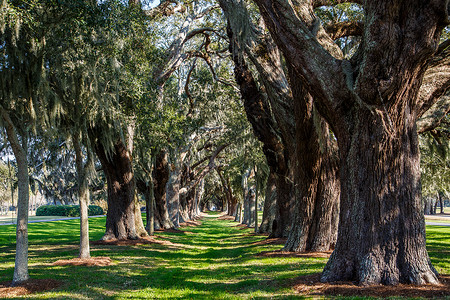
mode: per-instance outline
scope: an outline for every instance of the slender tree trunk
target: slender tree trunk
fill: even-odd
[[[80,243],[79,258],[85,259],[90,258],[89,233],[88,205],[89,203],[89,190],[87,174],[87,164],[91,162],[87,161],[85,166],[83,163],[83,155],[80,141],[80,137],[79,133],[75,133],[72,139],[76,157],[77,182],[78,184],[78,196],[80,208]]]
[[[249,193],[248,202],[248,226],[251,227],[255,226],[255,218],[254,220],[255,213],[254,208],[255,210],[256,194],[255,192],[252,188]]]
[[[200,204],[202,200],[204,192],[204,186],[205,182],[204,179],[202,179],[197,190],[196,189],[195,204],[195,216],[196,218],[200,216]]]
[[[259,230],[260,233],[268,233],[272,232],[273,223],[275,219],[276,213],[276,196],[275,175],[271,170],[267,181],[266,188],[264,204],[262,220]]]
[[[242,180],[241,184],[243,192],[243,212],[242,210],[243,218],[243,224],[249,225],[249,196],[248,179],[250,175],[250,173],[247,169],[246,171],[242,176]]]
[[[150,182],[144,183],[145,186],[143,187],[144,195],[146,203],[146,228],[147,232],[151,237],[154,233],[154,226],[155,228],[154,219],[154,203],[153,186],[153,182],[151,178],[150,177]]]
[[[106,231],[103,240],[111,240],[116,239],[120,240],[131,239],[138,239],[135,223],[135,183],[130,155],[126,147],[122,141],[118,140],[114,145],[113,149],[111,149],[112,153],[109,156],[103,146],[98,141],[95,145],[95,150],[100,161],[107,180],[108,206],[106,225]]]
[[[243,201],[243,224],[249,225],[250,220],[249,219],[250,214],[249,209],[249,196],[248,192],[247,192],[245,197]]]
[[[175,165],[170,172],[169,179],[166,185],[166,193],[167,205],[169,217],[175,228],[179,228],[180,218],[180,189],[181,173],[181,169],[178,164],[178,162],[175,162]]]
[[[255,169],[255,197],[254,214],[254,219],[255,233],[258,233],[258,186],[256,166]]]
[[[438,197],[440,205],[440,213],[443,214],[444,214],[444,205],[443,192],[441,191],[438,192]]]
[[[12,285],[15,286],[29,279],[28,266],[28,217],[29,195],[29,180],[27,154],[27,137],[22,135],[22,145],[20,144],[15,127],[8,113],[2,109],[1,113],[9,142],[13,151],[17,165],[18,192],[17,211],[16,244],[15,266]]]

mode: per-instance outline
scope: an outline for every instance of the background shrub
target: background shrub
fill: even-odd
[[[79,205],[45,205],[39,207],[36,211],[36,216],[57,216],[76,217],[80,217],[80,209]],[[104,211],[101,207],[94,205],[89,205],[88,210],[88,216],[99,215],[103,215]]]

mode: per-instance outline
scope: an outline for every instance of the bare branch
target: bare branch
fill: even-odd
[[[208,7],[198,14],[197,14],[195,18],[198,19],[202,18],[203,17],[213,11],[220,8],[220,6],[218,5],[213,5],[209,7]]]
[[[197,57],[192,64],[188,72],[184,88],[186,94],[189,100],[189,110],[187,115],[189,116],[192,114],[194,107],[194,100],[191,93],[190,94],[189,85],[191,76],[196,65],[197,59]]]
[[[323,6],[332,6],[343,3],[353,3],[362,5],[364,1],[360,0],[314,0],[313,3],[313,7],[315,8]]]
[[[186,8],[178,3],[178,1],[170,0],[166,0],[168,1],[161,1],[161,3],[157,6],[149,10],[143,10],[143,13],[148,17],[152,19],[157,17],[160,16],[169,16],[178,12],[183,13],[186,11]],[[130,5],[140,5],[140,1],[138,0],[131,0],[129,1]]]
[[[186,36],[184,43],[196,35],[201,34],[203,34],[207,32],[215,32],[217,31],[213,28],[209,27],[205,27],[203,28],[197,28],[189,32]]]
[[[209,163],[206,167],[202,169],[202,171],[195,174],[195,180],[190,181],[190,182],[187,186],[182,189],[186,191],[186,192],[198,185],[200,182],[208,173],[217,168],[215,161],[216,158],[219,154],[223,150],[231,144],[224,144],[219,146],[218,146],[214,152],[208,157],[207,157],[202,161],[205,161],[209,159]]]
[[[422,117],[417,121],[417,129],[419,133],[422,133],[433,130],[440,125],[442,121],[449,112],[450,114],[450,90],[447,90],[446,95],[441,96],[437,102],[428,110],[424,113]]]
[[[433,118],[439,119],[444,115],[447,110],[445,107],[446,100],[449,96],[450,80],[450,43],[447,41],[441,44],[438,49],[437,55],[434,56],[429,63],[429,67],[425,73],[419,92],[418,99],[418,105],[420,106],[419,115],[421,119],[418,124],[420,128],[419,131],[426,131],[433,127],[437,120],[433,120]]]

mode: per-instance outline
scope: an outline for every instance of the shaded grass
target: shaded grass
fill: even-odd
[[[30,256],[30,276],[38,279],[51,278],[63,281],[63,285],[58,289],[41,294],[27,295],[26,298],[53,299],[144,299],[153,298],[172,299],[177,298],[200,299],[221,299],[278,298],[303,297],[294,292],[291,283],[296,277],[320,272],[326,263],[326,258],[285,257],[281,258],[256,256],[260,252],[280,249],[281,245],[266,245],[252,244],[266,238],[262,236],[249,234],[254,229],[242,229],[233,222],[204,217],[202,226],[185,228],[179,232],[160,232],[156,234],[158,238],[169,240],[177,246],[150,244],[135,246],[122,246],[100,245],[91,246],[91,256],[110,256],[114,265],[105,267],[65,266],[50,266],[52,262],[61,259],[70,259],[78,255],[78,240],[79,220],[72,220],[44,223],[29,224]],[[429,255],[439,272],[450,274],[449,252],[450,246],[450,227],[427,226]],[[13,275],[15,234],[13,226],[1,226],[0,231],[0,282],[11,280]],[[99,240],[103,235],[105,218],[90,219],[90,240]]]

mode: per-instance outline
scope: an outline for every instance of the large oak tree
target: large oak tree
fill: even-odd
[[[438,283],[438,278],[425,249],[425,226],[420,196],[419,154],[416,122],[424,107],[429,107],[437,99],[429,100],[418,96],[423,77],[430,59],[438,49],[440,33],[448,23],[449,1],[363,1],[365,18],[362,41],[355,55],[350,60],[334,58],[318,41],[328,38],[313,11],[314,5],[324,4],[311,1],[255,0],[273,37],[283,53],[287,62],[300,77],[308,90],[314,97],[318,109],[328,122],[337,138],[340,152],[341,192],[341,207],[338,240],[334,251],[322,275],[322,281],[355,280],[361,284]]]

